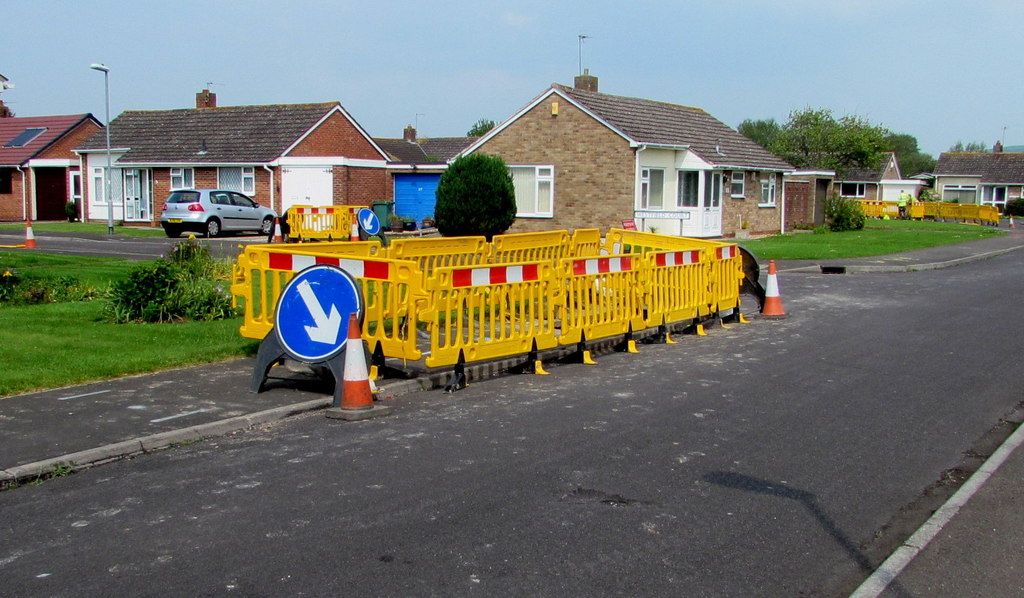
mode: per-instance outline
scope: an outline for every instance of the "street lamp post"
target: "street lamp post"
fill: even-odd
[[[103,72],[104,76],[105,98],[105,106],[106,110],[105,123],[107,165],[104,180],[107,203],[107,213],[108,237],[113,237],[113,217],[111,173],[112,167],[110,135],[110,113],[109,90],[109,68],[103,64],[99,63],[94,63],[90,65],[91,69]]]

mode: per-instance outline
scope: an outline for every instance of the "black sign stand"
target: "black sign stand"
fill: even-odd
[[[251,383],[251,392],[258,394],[262,391],[270,370],[275,364],[280,363],[286,358],[291,357],[285,350],[278,339],[277,329],[271,329],[259,346]],[[343,392],[344,357],[346,352],[343,350],[338,352],[327,360],[318,362],[304,362],[329,368],[335,381],[334,399],[333,403],[335,407],[340,406]]]

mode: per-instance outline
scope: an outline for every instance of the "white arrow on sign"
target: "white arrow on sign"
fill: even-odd
[[[368,231],[370,230],[374,220],[374,216],[371,212],[370,214],[366,214],[365,218],[363,219],[362,224],[363,229]]]
[[[304,326],[311,341],[327,344],[336,344],[342,322],[342,318],[335,305],[331,304],[329,317],[325,312],[308,281],[304,280],[298,284],[297,289],[306,306],[314,320],[315,326]]]

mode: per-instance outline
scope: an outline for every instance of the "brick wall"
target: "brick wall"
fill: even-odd
[[[86,120],[75,127],[36,157],[43,159],[68,159],[73,160],[76,164],[79,160],[79,156],[72,151],[81,145],[96,132],[102,129],[100,125],[90,120]]]
[[[385,169],[336,166],[332,170],[333,194],[333,204],[338,205],[368,205],[375,201],[388,200],[392,199],[393,191],[392,178]]]
[[[785,184],[786,195],[785,220],[786,231],[792,230],[797,225],[813,225],[813,205],[814,197],[813,193],[814,179],[808,180],[787,180]]]
[[[11,183],[11,193],[6,193],[0,194],[0,221],[10,222],[11,221],[20,221],[23,217],[22,192],[22,174],[13,168],[3,169],[10,173]],[[31,189],[31,175],[27,167],[23,169],[27,189]],[[31,198],[26,190],[25,199],[31,202]]]
[[[351,158],[364,159],[383,160],[382,156],[374,149],[372,145],[346,117],[339,113],[334,113],[290,152],[288,156],[312,157],[321,156],[343,156]]]
[[[730,193],[732,172],[726,171],[723,175],[724,190],[722,236],[733,237],[738,230],[742,230],[742,222],[746,222],[750,234],[761,234],[778,233],[780,226],[781,208],[783,197],[783,184],[781,174],[750,171],[744,172],[744,198],[732,198]],[[776,205],[772,207],[761,207],[761,179],[772,175],[776,177]]]
[[[510,165],[554,165],[554,218],[517,218],[509,232],[620,226],[622,220],[633,218],[635,156],[627,141],[558,96],[550,96],[475,151],[500,156]],[[559,102],[559,114],[552,117],[550,104],[554,101]]]

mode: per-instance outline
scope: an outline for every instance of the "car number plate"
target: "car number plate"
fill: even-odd
[[[168,222],[173,224],[177,224],[182,222],[182,219],[178,218],[172,218],[167,220],[169,221]]]

